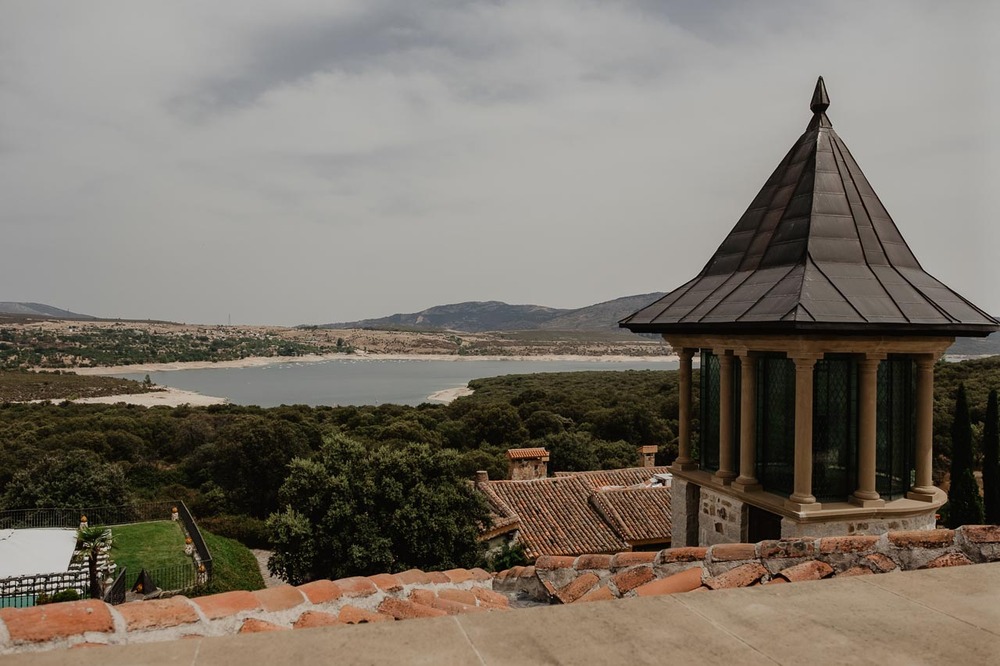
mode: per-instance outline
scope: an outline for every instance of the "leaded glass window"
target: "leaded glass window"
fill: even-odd
[[[828,355],[815,363],[814,370],[813,414],[813,474],[812,483],[813,493],[819,501],[843,500],[856,490],[857,448],[858,439],[857,388],[858,378],[856,361],[849,356]]]
[[[703,470],[716,471],[719,466],[719,424],[720,402],[720,366],[718,357],[710,351],[702,349],[700,379],[701,383],[700,420],[700,436],[699,441],[700,465]]]
[[[794,487],[794,423],[795,401],[795,373],[794,362],[781,354],[766,354],[757,359],[757,439],[756,474],[764,489],[772,493],[790,495]]]
[[[876,483],[876,490],[885,499],[901,498],[914,483],[915,433],[915,377],[913,361],[907,358],[891,357],[879,363],[877,383]]]

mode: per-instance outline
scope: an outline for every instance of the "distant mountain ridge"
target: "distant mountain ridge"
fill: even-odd
[[[45,304],[30,302],[0,302],[0,315],[6,315],[24,317],[32,317],[52,319],[87,320],[95,319],[95,317],[76,313]]]
[[[577,309],[560,309],[537,305],[513,305],[497,301],[475,301],[435,306],[415,313],[399,313],[385,317],[326,324],[320,328],[409,328],[433,330],[450,330],[469,333],[496,331],[547,330],[579,331],[590,330],[619,330],[617,324],[619,320],[662,297],[664,293],[653,293],[628,296]]]

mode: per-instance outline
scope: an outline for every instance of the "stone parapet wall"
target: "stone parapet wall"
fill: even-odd
[[[520,599],[544,603],[569,603],[767,584],[974,564],[1000,561],[1000,526],[966,526],[953,530],[922,530],[900,531],[879,535],[808,537],[763,541],[755,544],[731,543],[702,547],[682,547],[653,552],[631,552],[614,555],[584,555],[577,557],[542,556],[530,567],[516,567],[499,573],[494,580],[494,589]]]
[[[295,587],[287,585],[253,592],[235,591],[195,598],[179,596],[112,606],[96,599],[23,608],[0,608],[0,655],[84,646],[131,644],[173,640],[193,636],[215,636],[420,618],[509,609],[509,598],[492,590],[492,575],[481,569],[456,569],[443,572],[406,571],[401,573],[316,581]]]

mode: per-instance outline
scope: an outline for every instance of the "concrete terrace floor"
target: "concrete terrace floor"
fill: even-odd
[[[114,666],[128,664],[246,665],[291,663],[520,664],[880,664],[994,663],[1000,653],[1000,563],[658,597],[630,599],[408,621],[212,638],[179,640],[175,642],[14,655],[0,658],[3,666],[61,664]]]

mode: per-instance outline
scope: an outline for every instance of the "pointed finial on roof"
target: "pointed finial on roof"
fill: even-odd
[[[810,106],[811,110],[815,113],[821,113],[826,111],[830,104],[824,81],[822,75],[818,79],[812,98]]]

